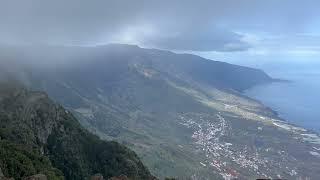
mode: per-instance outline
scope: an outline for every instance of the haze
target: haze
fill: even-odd
[[[70,45],[91,46],[112,43],[119,43],[136,44],[141,46],[180,51],[207,52],[221,52],[207,55],[213,57],[230,57],[231,52],[237,52],[251,57],[279,54],[288,58],[304,56],[312,56],[308,59],[314,59],[319,56],[320,38],[319,30],[320,26],[318,8],[320,4],[317,0],[296,1],[288,0],[270,0],[266,1],[246,0],[228,0],[220,1],[216,0],[184,1],[173,0],[155,1],[139,0],[135,1],[113,0],[102,1],[98,0],[87,1],[71,0],[67,1],[31,0],[22,1],[14,0],[0,0],[0,43],[5,44],[28,44]]]

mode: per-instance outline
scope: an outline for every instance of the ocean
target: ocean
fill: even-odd
[[[260,101],[267,106],[278,112],[280,117],[291,123],[305,128],[320,133],[320,69],[314,68],[307,68],[303,67],[299,68],[295,67],[294,69],[287,70],[289,69],[274,70],[270,69],[264,70],[274,78],[279,78],[289,80],[292,82],[279,82],[257,86],[250,89],[244,93],[248,96],[254,98]]]

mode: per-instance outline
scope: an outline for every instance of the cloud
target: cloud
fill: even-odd
[[[246,42],[242,40],[243,36],[239,34],[232,32],[215,28],[204,30],[200,28],[196,28],[192,29],[189,28],[188,30],[184,30],[180,32],[175,34],[171,34],[170,36],[155,36],[151,38],[145,38],[142,44],[146,44],[148,46],[153,46],[157,48],[172,50],[200,51],[240,51],[247,50],[251,46]]]
[[[317,31],[320,27],[314,25],[320,15],[317,8],[320,4],[318,0],[295,1],[289,0],[270,0],[266,1],[252,0],[201,0],[197,1],[191,0],[161,0],[155,1],[145,0],[55,0],[0,0],[0,42],[12,44],[67,44],[86,45],[103,44],[111,42],[117,42],[138,44],[144,46],[157,47],[167,49],[203,51],[245,51],[252,45],[243,39],[243,35],[237,31],[253,32],[258,31],[265,31],[276,34],[303,33],[311,29]]]

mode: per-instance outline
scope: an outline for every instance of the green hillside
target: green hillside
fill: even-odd
[[[86,179],[95,174],[100,173],[106,178],[121,175],[125,175],[132,179],[151,179],[153,178],[134,152],[123,146],[115,142],[107,142],[103,141],[83,128],[73,116],[73,115],[60,106],[52,102],[45,93],[28,91],[24,88],[12,83],[1,83],[0,90],[0,145],[0,167],[3,173],[7,177],[12,177],[19,179],[36,174],[45,174],[50,179],[69,179]]]

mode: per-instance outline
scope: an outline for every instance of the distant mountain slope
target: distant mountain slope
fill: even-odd
[[[194,80],[194,82],[203,83],[217,87],[226,88],[241,91],[261,83],[266,83],[273,80],[263,71],[257,69],[210,60],[195,55],[187,54],[178,54],[167,51],[152,49],[144,49],[133,45],[111,44],[109,45],[93,47],[75,47],[45,46],[39,46],[3,48],[0,47],[1,59],[6,60],[11,64],[23,64],[28,65],[28,62],[33,62],[32,66],[47,70],[48,66],[56,73],[63,73],[63,68],[67,74],[71,69],[73,78],[79,77],[75,73],[86,73],[86,79],[94,80],[95,82],[114,77],[120,73],[124,73],[131,65],[141,65],[158,71],[162,73],[166,73],[172,76],[176,76],[188,80]],[[98,75],[104,75],[103,77]]]
[[[45,93],[29,91],[17,84],[12,82],[8,83],[1,82],[0,91],[0,168],[6,177],[12,177],[19,179],[39,173],[44,174],[50,179],[63,179],[63,175],[66,179],[86,179],[95,174],[100,173],[106,178],[114,176],[125,175],[133,179],[151,179],[153,178],[140,161],[136,154],[123,146],[115,142],[104,142],[81,127],[77,120],[67,111],[52,102]]]
[[[290,179],[310,177],[317,179],[320,161],[317,157],[319,136],[281,121],[273,111],[257,102],[244,96],[240,92],[247,88],[255,85],[272,81],[270,77],[260,70],[208,60],[193,55],[177,54],[165,51],[144,49],[135,46],[121,45],[110,45],[95,47],[54,47],[41,49],[31,57],[37,62],[52,60],[59,62],[49,68],[34,63],[32,68],[23,78],[31,87],[45,91],[55,100],[59,102],[76,115],[82,124],[92,132],[104,139],[117,141],[133,149],[147,166],[153,174],[161,178],[170,177],[208,179],[221,179],[234,178],[245,179],[268,178],[285,178]],[[28,53],[24,52],[23,58],[29,58]]]

